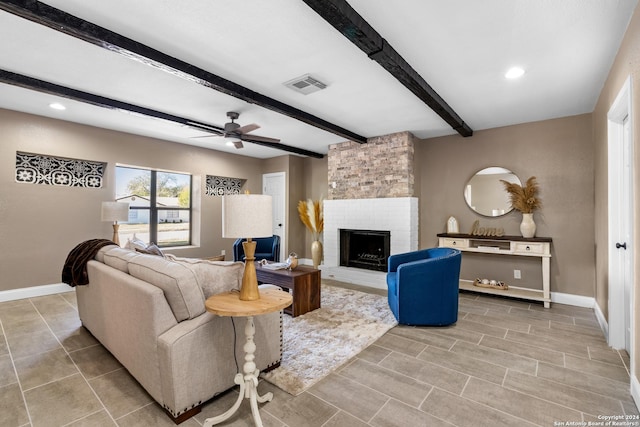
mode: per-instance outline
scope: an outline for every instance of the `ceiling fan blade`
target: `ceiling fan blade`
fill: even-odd
[[[190,137],[190,139],[208,138],[215,138],[224,136],[221,134],[212,134],[210,135],[205,135]]]
[[[241,134],[241,139],[250,142],[258,142],[277,143],[281,141],[278,139],[266,137],[255,135],[249,135],[243,134],[242,136]]]
[[[260,128],[260,126],[254,123],[252,124],[250,124],[242,126],[236,129],[235,128],[235,132],[242,134],[248,133]]]
[[[240,149],[244,147],[243,143],[241,142],[243,141],[237,140],[239,141],[234,141],[233,144],[234,145],[236,149]]]

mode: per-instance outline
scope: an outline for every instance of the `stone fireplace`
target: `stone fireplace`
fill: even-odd
[[[328,171],[329,197],[324,202],[324,260],[320,267],[323,277],[386,290],[386,261],[379,267],[380,257],[386,258],[390,255],[418,249],[418,200],[414,195],[414,136],[408,131],[369,139],[365,145],[350,141],[329,146]],[[344,263],[341,245],[341,230],[348,230],[362,236],[373,231],[387,233],[386,242],[388,249],[375,245],[359,251],[365,260]],[[362,268],[367,262],[379,268],[372,269]]]

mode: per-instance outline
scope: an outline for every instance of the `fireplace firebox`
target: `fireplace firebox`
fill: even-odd
[[[390,254],[390,231],[365,230],[340,229],[340,265],[342,266],[387,272],[387,261]]]

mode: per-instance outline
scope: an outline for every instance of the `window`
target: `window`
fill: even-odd
[[[116,201],[129,203],[130,209],[129,220],[125,223],[121,223],[119,231],[121,240],[126,241],[134,236],[146,242],[153,242],[162,247],[191,245],[191,196],[192,180],[189,174],[152,170],[121,166],[116,166]]]

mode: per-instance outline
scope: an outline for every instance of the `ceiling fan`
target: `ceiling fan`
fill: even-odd
[[[223,129],[220,128],[198,124],[198,128],[208,130],[216,135],[196,137],[193,138],[214,137],[219,137],[228,138],[231,143],[238,149],[243,148],[243,141],[259,143],[277,143],[281,141],[278,139],[248,134],[251,132],[261,127],[255,123],[242,126],[234,121],[239,118],[239,112],[227,112],[226,115],[231,121],[225,124]],[[194,125],[194,123],[189,124]]]

